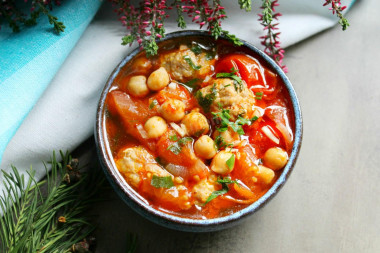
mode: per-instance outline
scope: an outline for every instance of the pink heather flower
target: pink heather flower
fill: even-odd
[[[150,36],[151,35],[151,31],[146,31],[146,33],[145,31],[146,35]]]

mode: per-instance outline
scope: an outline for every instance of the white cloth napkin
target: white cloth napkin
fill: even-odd
[[[110,74],[115,67],[133,48],[120,45],[121,37],[125,34],[125,30],[117,20],[110,4],[106,3],[102,7],[64,63],[48,87],[7,146],[0,165],[0,169],[9,172],[11,163],[21,171],[27,171],[31,165],[37,170],[36,176],[38,180],[46,174],[42,162],[49,159],[53,150],[72,150],[93,134],[96,109],[101,90]],[[281,6],[276,9],[284,15],[280,19],[281,42],[284,48],[323,30],[333,26],[337,23],[337,18],[331,14],[327,7],[322,6],[323,1],[288,0],[280,2]],[[261,48],[259,36],[264,35],[262,27],[257,20],[258,4],[262,1],[254,1],[253,12],[247,12],[240,10],[236,1],[225,1],[228,18],[221,25],[237,36]],[[166,22],[166,31],[171,32],[179,29],[173,17]],[[355,0],[341,1],[345,5],[351,5]],[[187,29],[199,29],[196,25],[189,24]],[[4,187],[0,182],[0,193]]]

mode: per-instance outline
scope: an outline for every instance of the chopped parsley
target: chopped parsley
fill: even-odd
[[[184,56],[183,57],[183,58],[191,67],[192,68],[195,70],[200,70],[201,68],[201,66],[198,66],[194,64],[190,56],[186,55]]]
[[[203,109],[206,113],[210,112],[210,108],[212,104],[216,97],[217,92],[214,84],[212,88],[211,87],[211,92],[207,94],[204,97],[201,91],[197,91],[195,95],[196,99],[197,99],[198,103]]]
[[[228,143],[227,143],[221,135],[218,135],[215,139],[215,143],[217,150],[219,150],[223,148],[231,147],[233,145]]]
[[[238,76],[236,75],[237,71],[236,69],[232,68],[230,73],[217,73],[216,76],[218,78],[230,78],[234,80],[234,85],[235,89],[237,92],[241,92],[242,90],[242,79]]]
[[[151,185],[156,188],[170,188],[174,186],[174,184],[172,180],[171,176],[164,177],[160,177],[155,175],[154,174],[151,180]]]
[[[207,199],[205,203],[206,204],[214,199],[219,196],[224,194],[228,192],[229,189],[227,184],[222,184],[222,189],[217,191],[212,192],[210,196]]]
[[[188,142],[193,141],[193,138],[189,137],[183,137],[173,144],[168,147],[167,150],[169,150],[176,155],[180,154],[182,150],[182,147]],[[170,140],[170,137],[169,138]]]
[[[231,178],[227,177],[223,178],[220,178],[216,181],[222,185],[222,189],[217,191],[212,192],[210,196],[208,198],[205,203],[206,204],[211,201],[217,197],[226,193],[230,190],[229,189],[228,185],[234,183],[238,185],[240,184],[235,180],[231,180]]]
[[[255,99],[260,100],[261,100],[263,96],[263,92],[256,92],[255,95],[256,95]]]
[[[206,60],[211,60],[215,58],[216,52],[214,51],[211,51],[207,52],[206,56]]]
[[[255,116],[251,118],[251,121],[252,123],[258,119],[258,118],[259,117]]]
[[[231,180],[231,179],[230,177],[226,177],[224,178],[218,178],[217,182],[221,184],[226,183],[224,184],[229,184],[234,183],[238,185],[239,185],[238,181],[236,180]]]
[[[235,156],[233,153],[230,158],[226,161],[226,164],[230,170],[232,170],[234,166],[235,162]]]
[[[251,119],[246,119],[240,116],[238,116],[238,118],[235,122],[231,122],[230,120],[231,116],[228,109],[221,109],[221,111],[214,113],[213,111],[214,119],[215,119],[221,123],[217,124],[220,126],[216,129],[220,132],[228,131],[227,130],[230,126],[232,130],[240,135],[246,134],[245,133],[242,127],[244,125],[249,125],[259,117],[256,117],[256,116]]]
[[[172,141],[177,141],[178,140],[178,136],[175,134],[171,136],[169,136],[169,139]]]
[[[193,79],[192,79],[185,83],[182,83],[186,86],[193,89],[198,87],[199,82],[203,81],[202,80],[197,78]]]
[[[158,102],[156,99],[152,101],[149,106],[149,109],[153,109],[157,104],[158,106]]]
[[[194,44],[190,49],[193,53],[194,51],[194,54],[198,55],[199,54],[202,52],[202,48],[197,44]]]

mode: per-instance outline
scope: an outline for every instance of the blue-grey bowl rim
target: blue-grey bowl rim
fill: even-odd
[[[242,40],[243,46],[253,51],[260,61],[265,61],[282,79],[290,97],[293,108],[295,124],[294,143],[288,162],[280,176],[271,188],[259,199],[247,207],[237,212],[230,215],[218,218],[204,220],[200,219],[181,218],[155,209],[145,203],[135,194],[133,189],[126,183],[121,175],[118,171],[112,164],[108,155],[109,151],[105,145],[106,141],[103,130],[103,113],[106,96],[115,78],[120,71],[122,67],[141,51],[138,47],[134,50],[121,61],[110,76],[101,94],[96,115],[95,130],[95,140],[99,159],[106,176],[114,189],[121,198],[134,210],[144,217],[160,225],[173,229],[192,232],[207,232],[221,230],[239,224],[246,218],[258,210],[272,199],[282,187],[291,173],[295,165],[300,150],[302,139],[302,120],[301,111],[298,99],[294,89],[290,81],[283,71],[269,56],[246,41]],[[169,40],[175,38],[191,36],[191,37],[202,36],[213,38],[207,31],[187,30],[184,31],[173,32],[168,34],[158,42]],[[220,39],[229,40],[221,35]]]

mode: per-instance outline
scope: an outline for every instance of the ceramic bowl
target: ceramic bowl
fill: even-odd
[[[266,204],[274,197],[285,183],[294,167],[300,149],[302,137],[302,124],[301,111],[295,91],[291,83],[281,68],[269,57],[263,52],[246,42],[242,41],[245,44],[241,46],[246,50],[253,52],[260,62],[264,62],[275,72],[280,76],[289,94],[294,112],[295,125],[294,140],[294,144],[287,164],[279,177],[272,187],[258,200],[249,206],[237,212],[227,216],[213,219],[202,220],[198,219],[183,218],[168,214],[155,209],[144,202],[139,196],[135,194],[131,187],[127,184],[118,170],[113,164],[112,160],[105,136],[104,119],[105,102],[106,96],[115,78],[123,66],[139,53],[141,49],[136,49],[123,59],[110,76],[101,94],[97,110],[95,132],[95,137],[98,154],[104,172],[110,183],[119,196],[134,210],[144,217],[158,224],[169,228],[183,231],[202,232],[206,232],[220,230],[239,224]],[[190,41],[192,37],[197,37],[202,36],[214,40],[207,32],[201,31],[181,31],[168,34],[161,41],[165,41],[182,37],[188,37]],[[224,40],[225,38],[219,38]]]

